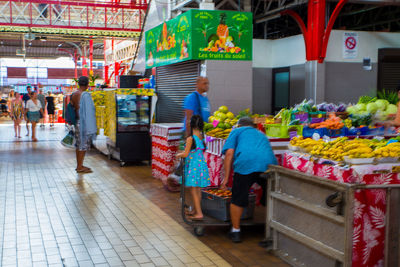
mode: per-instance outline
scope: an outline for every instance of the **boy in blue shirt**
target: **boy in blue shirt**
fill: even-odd
[[[224,164],[225,178],[221,185],[221,189],[225,189],[228,182],[233,161],[234,177],[233,175],[232,198],[230,208],[231,219],[232,223],[232,228],[230,235],[233,242],[241,242],[240,233],[240,220],[244,207],[248,207],[248,200],[250,187],[256,182],[262,187],[263,195],[260,202],[265,206],[265,181],[259,175],[265,172],[270,164],[277,164],[277,161],[270,145],[268,138],[262,133],[256,129],[252,119],[246,117],[240,119],[238,123],[238,128],[233,130],[229,136],[223,148],[222,152],[225,156]]]
[[[205,95],[209,89],[209,82],[208,78],[204,77],[198,77],[197,80],[196,87],[197,87],[196,91],[190,94],[185,98],[183,107],[185,112],[185,116],[184,125],[185,136],[190,136],[190,120],[193,115],[200,115],[205,123],[207,122],[210,115],[210,104],[208,99]]]

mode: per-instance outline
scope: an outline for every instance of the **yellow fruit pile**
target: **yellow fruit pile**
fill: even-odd
[[[302,137],[295,137],[289,142],[293,146],[300,147],[306,152],[314,156],[337,161],[343,161],[345,156],[352,158],[362,158],[385,157],[400,157],[400,143],[398,142],[387,144],[387,140],[377,141],[379,140],[360,139],[348,140],[348,137],[341,137],[329,142],[326,142],[321,139],[319,140],[314,140],[310,138],[303,139]]]
[[[104,106],[95,106],[97,130],[97,134],[99,134],[100,129],[104,129],[105,128],[105,124],[106,118],[105,120],[106,114],[106,107]]]
[[[215,128],[205,133],[209,136],[210,136],[223,139],[227,139],[232,129],[226,129],[224,130],[220,128]]]
[[[153,96],[154,94],[154,89],[136,88],[132,89],[117,89],[117,94],[129,95],[146,96]]]
[[[106,116],[104,123],[104,134],[110,138],[113,142],[116,142],[116,107],[115,90],[105,91],[106,92],[105,96]]]
[[[399,157],[400,155],[400,143],[398,142],[394,143],[391,143],[385,146],[378,148],[374,151],[374,156],[378,158],[387,157],[394,157],[392,158]]]
[[[94,104],[96,107],[99,106],[104,106],[105,104],[105,98],[106,92],[104,91],[95,91],[91,93]]]

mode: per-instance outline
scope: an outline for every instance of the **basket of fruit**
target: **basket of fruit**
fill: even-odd
[[[201,204],[202,210],[205,215],[210,216],[223,221],[230,221],[230,205],[232,194],[231,190],[223,190],[216,188],[207,188],[202,191],[202,197]],[[249,206],[244,209],[241,219],[247,219],[253,217],[256,198],[256,194],[249,194]]]

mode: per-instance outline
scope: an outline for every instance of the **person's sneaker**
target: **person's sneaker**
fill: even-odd
[[[230,231],[229,233],[229,237],[232,241],[232,242],[236,243],[240,243],[241,241],[241,232],[234,232]]]

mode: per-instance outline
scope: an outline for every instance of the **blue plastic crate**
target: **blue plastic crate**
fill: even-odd
[[[346,128],[344,127],[341,129],[335,129],[337,130],[328,129],[328,136],[331,137],[337,137],[346,136],[347,132]]]
[[[369,135],[384,135],[385,133],[385,129],[382,125],[382,127],[373,128],[369,129]]]
[[[312,128],[306,126],[306,127],[303,128],[303,137],[306,138],[310,138],[315,133],[317,133],[322,137],[329,134],[326,128],[322,128],[318,129]]]
[[[347,130],[347,136],[362,136],[369,135],[370,133],[370,131],[368,127],[361,127],[359,128],[346,128]]]

